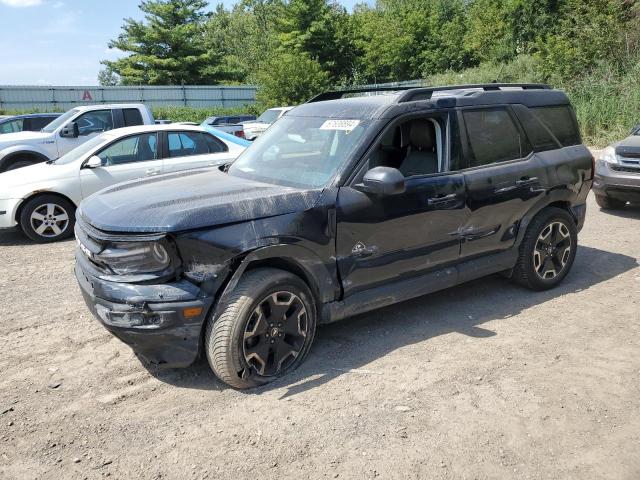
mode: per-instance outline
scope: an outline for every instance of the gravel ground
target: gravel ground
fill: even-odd
[[[204,362],[185,370],[148,371],[129,349],[106,332],[87,312],[73,275],[73,241],[49,245],[33,245],[17,232],[1,232],[0,379],[0,478],[235,478],[372,478],[639,479],[640,467],[640,211],[601,212],[591,198],[576,262],[565,282],[553,291],[533,293],[494,276],[319,329],[315,345],[305,363],[293,374],[268,387],[248,392],[233,391],[215,380]]]

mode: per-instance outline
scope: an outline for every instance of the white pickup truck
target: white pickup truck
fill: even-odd
[[[16,169],[37,163],[56,159],[103,132],[117,128],[147,124],[155,124],[152,114],[148,108],[141,104],[102,104],[76,107],[68,111],[47,125],[40,132],[21,132],[5,134],[0,137],[0,172]]]

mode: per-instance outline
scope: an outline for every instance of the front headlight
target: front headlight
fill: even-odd
[[[149,273],[158,273],[164,271],[170,266],[171,258],[167,249],[160,242],[154,241],[152,242],[122,242],[112,243],[106,248],[99,253],[93,255],[93,260],[98,263],[105,265],[118,275],[125,275]]]
[[[602,153],[600,157],[600,160],[607,163],[612,164],[618,164],[617,156],[616,155],[615,148],[613,147],[607,147]]]

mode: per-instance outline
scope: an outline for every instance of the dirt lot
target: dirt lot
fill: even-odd
[[[267,388],[244,393],[223,387],[202,363],[186,370],[147,371],[126,346],[112,337],[87,313],[73,275],[73,241],[44,246],[29,243],[17,232],[0,233],[1,264],[0,347],[0,478],[307,478],[511,478],[639,479],[640,471],[640,210],[611,213],[600,212],[590,197],[587,222],[573,271],[559,289],[542,293],[528,292],[495,276],[320,329],[309,359],[292,375]]]

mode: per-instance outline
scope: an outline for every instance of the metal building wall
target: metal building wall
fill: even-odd
[[[150,107],[167,106],[211,107],[213,106],[233,107],[251,104],[255,102],[256,87],[250,86],[119,86],[113,87],[89,86],[0,86],[0,109],[9,110],[63,111],[78,105],[107,103],[138,102],[143,103]]]

